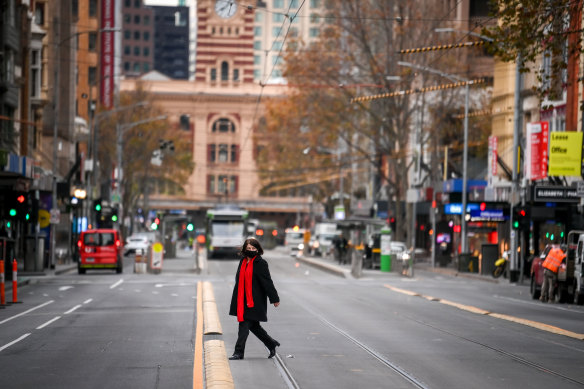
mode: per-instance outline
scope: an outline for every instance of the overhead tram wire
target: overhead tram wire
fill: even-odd
[[[293,17],[290,17],[289,14],[291,3],[290,5],[286,17],[283,22],[278,35],[274,40],[272,44],[272,49],[276,41],[279,37],[286,22],[289,18],[288,26],[278,54],[277,58],[280,58],[288,36],[293,21],[296,17],[305,4],[306,0],[303,0]],[[253,127],[257,119],[259,108],[263,94],[264,89],[275,68],[278,63],[274,63],[270,72],[266,78],[266,82],[261,81],[260,84],[261,89],[257,99],[253,117],[251,122]],[[246,137],[242,145],[241,149],[243,150],[245,147],[254,128],[251,128],[248,132]]]

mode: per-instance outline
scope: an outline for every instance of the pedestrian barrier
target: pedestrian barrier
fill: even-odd
[[[5,292],[5,277],[4,260],[0,260],[0,307],[1,309],[5,308],[6,303]]]
[[[147,267],[147,257],[141,249],[137,249],[135,255],[134,273],[142,274],[146,273]]]

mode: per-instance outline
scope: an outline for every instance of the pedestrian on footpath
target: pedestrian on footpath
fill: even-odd
[[[562,262],[566,255],[561,248],[551,248],[542,265],[544,269],[544,277],[540,299],[540,301],[553,303],[554,299],[554,291],[557,281],[557,273]]]
[[[272,281],[267,262],[261,257],[263,250],[259,242],[253,238],[248,238],[243,244],[240,251],[242,258],[239,264],[235,279],[235,284],[231,301],[229,314],[236,317],[239,323],[238,334],[234,352],[229,359],[234,360],[244,359],[246,341],[250,331],[263,342],[269,352],[268,359],[276,356],[276,347],[280,346],[279,342],[270,337],[259,322],[267,322],[267,300],[277,308],[280,303],[280,299]]]

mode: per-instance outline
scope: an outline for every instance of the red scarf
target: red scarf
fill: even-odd
[[[244,313],[244,292],[247,302],[247,306],[250,308],[254,307],[252,291],[253,263],[255,256],[248,261],[245,257],[242,263],[240,269],[238,285],[237,306],[237,316],[238,322],[244,321],[243,315]]]

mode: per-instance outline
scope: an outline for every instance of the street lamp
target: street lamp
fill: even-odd
[[[429,67],[418,65],[412,63],[399,61],[398,65],[412,68],[436,74],[454,81],[463,82],[465,83],[465,112],[464,117],[463,156],[463,167],[462,190],[462,206],[461,229],[461,252],[466,253],[468,249],[467,246],[467,222],[466,218],[467,198],[467,176],[468,154],[468,120],[469,98],[469,86],[475,82],[455,75],[445,73]]]

